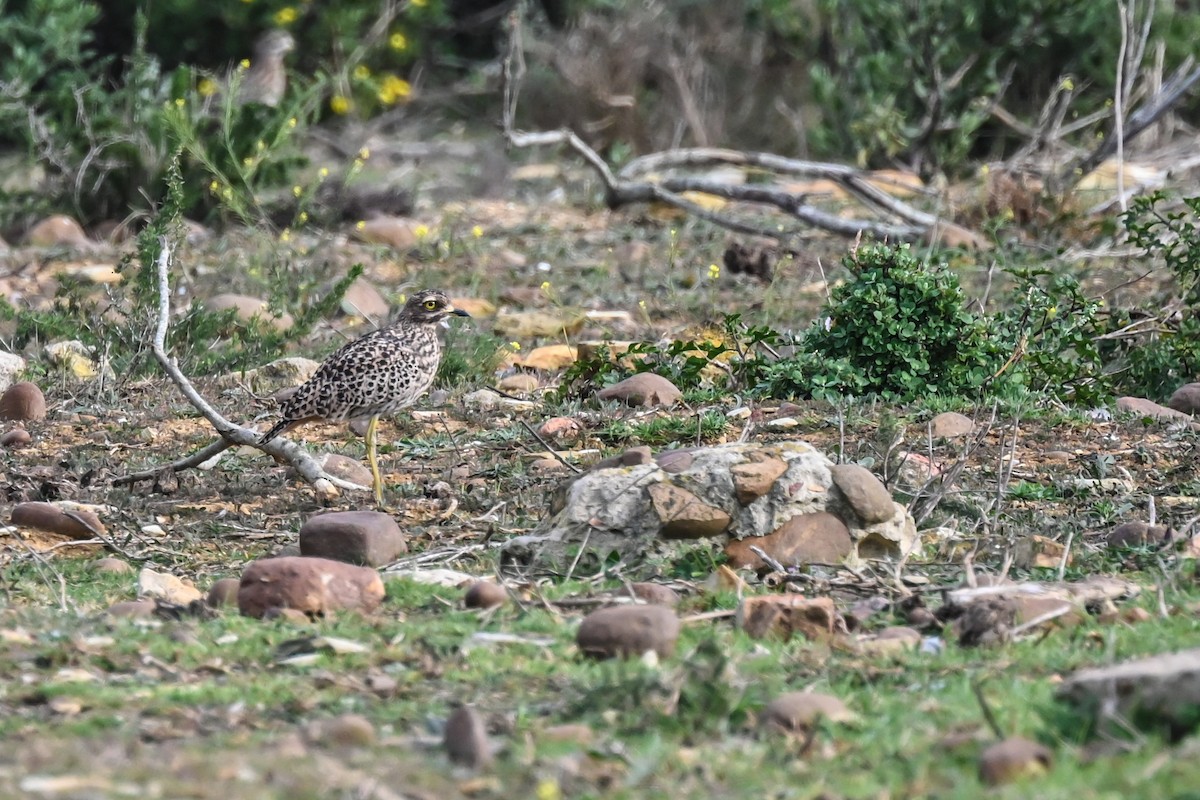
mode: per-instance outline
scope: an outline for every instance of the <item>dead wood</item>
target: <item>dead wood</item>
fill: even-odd
[[[169,324],[170,298],[168,275],[171,255],[170,246],[164,236],[160,241],[161,250],[157,262],[159,301],[159,312],[152,350],[159,364],[188,400],[209,422],[221,438],[197,452],[166,465],[118,477],[113,480],[114,485],[129,484],[154,478],[166,471],[176,472],[195,467],[234,446],[244,445],[253,447],[288,464],[321,495],[328,497],[336,496],[340,489],[364,491],[368,488],[327,474],[303,446],[278,436],[265,444],[259,444],[260,432],[240,426],[226,419],[198,392],[173,358],[168,355],[165,342]]]

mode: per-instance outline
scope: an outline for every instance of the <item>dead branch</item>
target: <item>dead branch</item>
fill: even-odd
[[[196,453],[165,466],[119,477],[113,480],[114,485],[128,484],[153,478],[165,470],[178,471],[194,467],[233,446],[242,445],[250,446],[287,463],[320,494],[329,497],[337,496],[339,489],[363,491],[367,488],[333,476],[325,472],[314,458],[299,444],[277,437],[264,444],[257,443],[260,433],[233,423],[222,416],[195,388],[166,351],[165,341],[169,323],[170,297],[168,276],[171,251],[169,244],[163,236],[160,240],[160,252],[157,263],[159,298],[159,312],[152,350],[155,357],[167,374],[188,400],[209,422],[221,438]]]

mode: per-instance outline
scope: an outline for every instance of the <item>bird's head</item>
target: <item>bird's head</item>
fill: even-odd
[[[254,49],[256,60],[271,59],[279,59],[295,48],[295,41],[291,34],[284,30],[278,29],[273,29],[265,32],[256,40]]]
[[[400,316],[401,318],[420,323],[437,323],[449,316],[454,315],[466,317],[470,315],[465,311],[454,307],[446,293],[439,290],[423,290],[411,295],[406,302]]]

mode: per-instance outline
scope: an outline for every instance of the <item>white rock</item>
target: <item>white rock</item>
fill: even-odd
[[[16,376],[25,370],[26,366],[25,359],[17,355],[0,351],[0,393],[8,388],[12,383],[16,382]]]

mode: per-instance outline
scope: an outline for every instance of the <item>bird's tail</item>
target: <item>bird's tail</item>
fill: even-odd
[[[294,424],[290,421],[285,419],[278,422],[259,438],[258,443],[259,446],[264,445],[280,434],[284,432]]]

